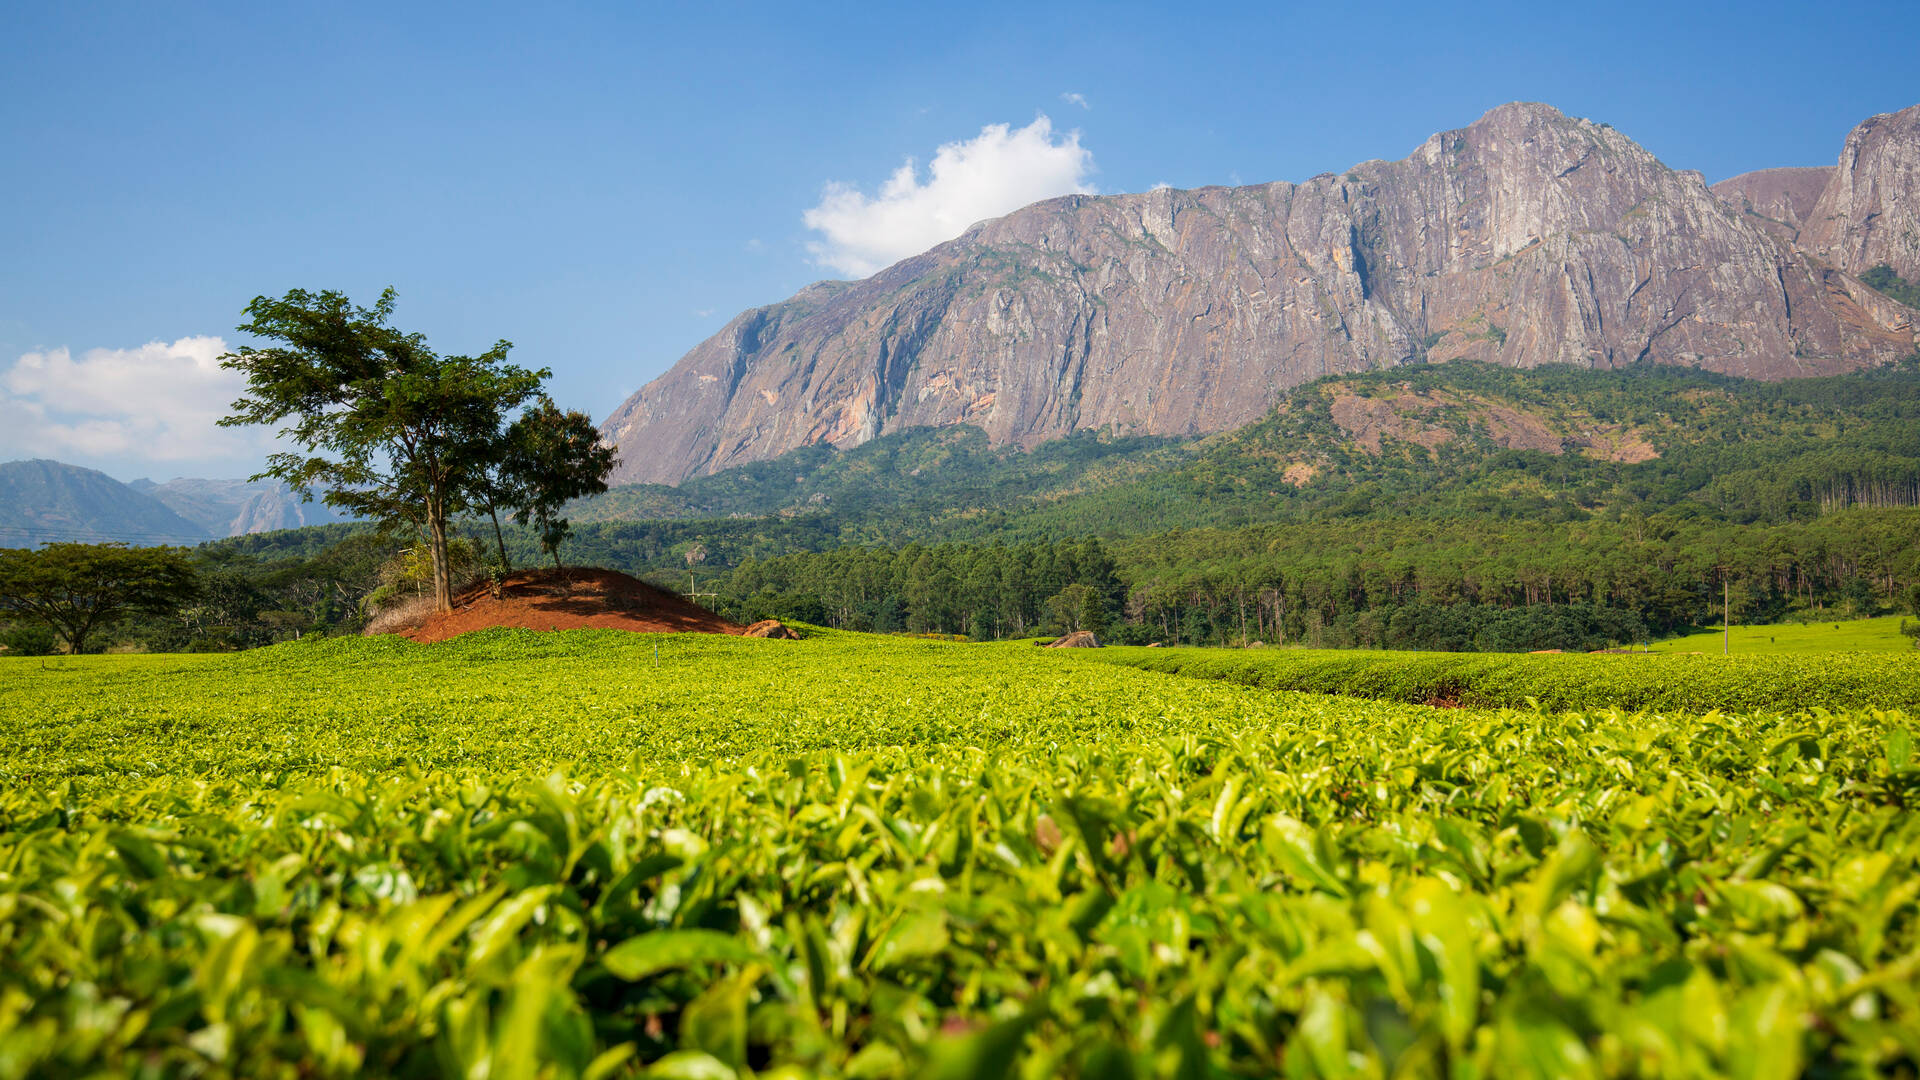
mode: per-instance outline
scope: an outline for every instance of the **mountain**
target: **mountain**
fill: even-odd
[[[785,302],[745,312],[620,406],[601,429],[623,454],[616,482],[676,482],[821,443],[843,448],[912,428],[970,423],[997,445],[1031,446],[1084,429],[1123,435],[1185,436],[1232,430],[1262,417],[1288,388],[1322,376],[1463,358],[1522,368],[1554,363],[1609,369],[1644,361],[1765,379],[1847,372],[1884,363],[1914,351],[1916,313],[1858,280],[1881,262],[1908,278],[1920,278],[1913,248],[1920,107],[1871,119],[1854,130],[1835,169],[1751,180],[1714,193],[1697,172],[1673,170],[1617,130],[1536,104],[1507,104],[1462,129],[1434,135],[1402,161],[1371,161],[1303,182],[1053,199],[975,226],[958,238],[861,281],[816,283]]]
[[[1525,370],[1470,360],[1329,377],[1285,391],[1273,412],[1250,426],[1198,439],[1174,440],[1083,432],[1027,450],[991,446],[982,430],[963,424],[891,434],[843,451],[816,446],[672,486],[632,485],[571,506],[570,562],[687,578],[687,552],[700,549],[702,574],[782,555],[864,545],[896,549],[911,543],[986,543],[1168,537],[1181,530],[1303,527],[1331,523],[1452,523],[1448,528],[1498,530],[1505,521],[1581,533],[1598,522],[1652,534],[1696,522],[1745,546],[1773,526],[1824,522],[1838,513],[1890,514],[1909,524],[1885,549],[1911,559],[1920,497],[1920,356],[1894,365],[1843,375],[1762,381],[1649,362],[1609,371],[1554,364]]]
[[[137,545],[169,544],[188,545],[210,538],[209,530],[173,511],[160,500],[97,471],[48,460],[27,460],[0,463],[0,547],[31,547],[49,541],[125,542]]]
[[[123,483],[98,471],[49,460],[26,460],[0,464],[0,547],[34,545],[48,541],[125,542],[137,545],[160,544],[190,545],[210,539],[326,524],[344,520],[319,501],[303,504],[284,485],[270,481],[175,479],[162,484],[144,479]]]
[[[181,516],[197,524],[210,537],[224,537],[320,525],[342,520],[333,510],[317,500],[304,503],[283,484],[276,481],[254,481],[178,478],[159,484],[144,479],[133,481],[130,486],[156,499]]]

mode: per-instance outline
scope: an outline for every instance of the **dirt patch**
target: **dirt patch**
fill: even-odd
[[[392,631],[417,642],[438,642],[472,631],[496,627],[514,627],[545,631],[588,628],[606,628],[642,632],[677,632],[741,634],[744,628],[698,606],[689,600],[618,572],[581,568],[561,571],[520,571],[505,578],[497,600],[485,583],[456,596],[453,612],[426,615],[422,622]]]
[[[1433,450],[1452,440],[1455,434],[1448,429],[1427,423],[1425,415],[1451,402],[1438,395],[1428,396],[1409,391],[1389,397],[1364,398],[1354,394],[1335,394],[1330,405],[1332,418],[1354,443],[1373,454],[1380,453],[1383,436],[1413,442]]]
[[[1303,487],[1312,480],[1318,471],[1317,465],[1304,462],[1295,462],[1288,465],[1282,473],[1283,481],[1297,488]]]
[[[1518,450],[1533,450],[1555,455],[1563,453],[1563,437],[1539,418],[1502,405],[1487,404],[1484,413],[1485,422],[1493,440],[1504,448]]]
[[[777,620],[765,619],[754,623],[743,630],[744,636],[750,637],[789,640],[799,640],[801,635],[796,631]]]
[[[1643,434],[1617,427],[1608,427],[1589,432],[1584,441],[1583,455],[1594,459],[1629,464],[1637,464],[1659,458],[1658,451]]]

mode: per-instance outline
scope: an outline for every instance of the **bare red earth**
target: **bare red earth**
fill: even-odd
[[[600,569],[572,568],[565,570],[518,571],[503,580],[500,599],[493,598],[490,585],[481,585],[456,596],[453,612],[431,614],[421,625],[398,633],[417,642],[437,642],[477,630],[495,627],[517,627],[543,631],[588,628],[609,628],[640,632],[679,632],[741,634],[745,629],[679,596],[621,573]]]

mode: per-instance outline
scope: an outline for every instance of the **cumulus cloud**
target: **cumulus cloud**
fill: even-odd
[[[214,336],[196,336],[124,349],[92,349],[76,357],[65,347],[22,354],[0,374],[0,457],[47,457],[87,463],[190,463],[220,466],[232,473],[251,472],[271,442],[271,434],[261,429],[219,428],[216,422],[244,390],[244,377],[220,367],[217,358],[228,350],[224,340]]]
[[[1094,168],[1091,152],[1081,146],[1078,130],[1056,136],[1049,118],[1042,114],[1023,129],[1004,124],[985,126],[974,139],[939,146],[923,178],[914,159],[907,159],[871,198],[847,183],[829,183],[819,204],[804,213],[804,223],[824,237],[807,245],[819,264],[854,277],[865,277],[888,265],[953,238],[978,221],[999,216],[1039,200],[1065,194],[1094,192],[1087,180]]]
[[[1083,94],[1076,92],[1066,92],[1061,94],[1061,98],[1064,102],[1078,106],[1083,109],[1090,110],[1091,106],[1088,100]]]

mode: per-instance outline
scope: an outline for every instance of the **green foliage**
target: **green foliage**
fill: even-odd
[[[1106,608],[1099,589],[1086,584],[1076,583],[1067,586],[1047,600],[1043,606],[1047,628],[1055,632],[1091,631],[1097,634],[1104,632],[1107,624]]]
[[[185,550],[171,547],[130,548],[123,544],[51,543],[36,550],[0,548],[0,613],[40,623],[57,635],[71,652],[82,653],[97,637],[136,613],[161,614],[180,607],[197,593],[199,585]]]
[[[912,519],[934,515],[946,519],[1017,507],[1035,496],[1103,482],[1109,469],[1132,473],[1176,461],[1183,440],[1084,431],[1024,451],[1015,446],[991,447],[983,430],[966,424],[886,435],[843,451],[823,443],[800,448],[768,461],[748,463],[712,475],[693,477],[679,485],[627,485],[568,508],[578,522],[768,518],[784,522],[800,517],[852,524],[856,531],[878,537]]]
[[[54,654],[59,641],[49,626],[38,623],[22,623],[11,626],[0,632],[0,647],[10,656],[46,656]]]
[[[1861,274],[1859,280],[1887,296],[1909,307],[1920,308],[1920,282],[1909,282],[1886,264],[1879,264]]]
[[[471,505],[508,414],[536,395],[549,371],[530,371],[505,363],[511,344],[502,340],[480,356],[438,356],[419,333],[404,333],[390,324],[396,294],[388,288],[372,308],[357,307],[342,293],[293,290],[280,299],[257,297],[247,306],[240,333],[284,344],[266,348],[243,346],[222,357],[222,366],[245,374],[248,392],[221,425],[289,424],[280,431],[306,450],[269,454],[266,476],[278,477],[304,497],[323,486],[326,503],[390,529],[408,527],[426,538],[432,559],[437,607],[450,609],[452,588],[446,550],[448,519]]]
[[[589,415],[579,411],[562,411],[545,396],[506,427],[497,456],[500,505],[512,510],[517,523],[533,525],[542,548],[560,569],[559,548],[570,533],[570,523],[560,512],[568,502],[608,491],[606,479],[616,463],[615,448],[601,443],[599,432]]]
[[[1920,661],[1898,655],[1837,653],[1813,656],[1599,655],[1524,655],[1386,654],[1355,651],[1281,650],[1226,652],[1216,650],[1120,648],[1102,651],[1098,660],[1148,670],[1276,690],[1343,695],[1410,703],[1444,702],[1494,708],[1606,709],[1674,711],[1751,710],[1780,707],[1846,709],[1874,706],[1920,707]]]
[[[1105,610],[1169,643],[1300,642],[1326,646],[1440,650],[1596,649],[1719,618],[1721,577],[1731,577],[1741,622],[1762,622],[1842,604],[1877,603],[1884,592],[1920,585],[1919,511],[1854,509],[1807,523],[1737,526],[1709,519],[1589,521],[1577,525],[1452,519],[1371,520],[1178,532],[1111,543],[909,545],[903,549],[843,547],[829,552],[746,560],[714,583],[722,610],[736,618],[789,617],[845,628],[1026,636],[1045,618],[1044,601],[1068,585],[1083,584],[1099,592]],[[725,562],[739,550],[716,540],[711,552]]]
[[[1096,581],[1110,618],[1161,641],[1274,641],[1427,648],[1477,647],[1480,622],[1506,618],[1504,608],[1578,605],[1637,617],[1656,635],[1716,620],[1720,574],[1734,577],[1737,622],[1771,621],[1846,605],[1897,608],[1920,581],[1914,507],[1920,503],[1920,367],[1767,384],[1648,364],[1610,372],[1551,366],[1527,372],[1458,361],[1331,378],[1288,391],[1269,416],[1237,432],[1186,442],[1086,432],[1028,450],[989,446],[980,430],[962,427],[894,434],[843,452],[819,445],[671,487],[627,487],[569,504],[571,558],[685,587],[683,552],[697,543],[710,554],[701,569],[730,615],[762,614],[861,629],[912,629],[986,636],[1028,634],[1046,599],[1074,580],[1021,581],[1032,565],[1006,552],[1099,535],[1113,552],[1113,581]],[[1392,410],[1413,427],[1364,447],[1334,417],[1336,403]],[[1566,649],[1634,635],[1624,626],[1539,640]],[[516,559],[539,557],[535,531],[509,528],[496,542]],[[931,555],[914,593],[895,561],[914,544]],[[1409,635],[1393,631],[1394,618],[1420,627]],[[1436,619],[1432,607],[1464,609]]]
[[[1726,649],[1735,654],[1802,654],[1844,652],[1882,652],[1904,650],[1908,643],[1899,638],[1899,616],[1846,620],[1816,619],[1804,614],[1789,622],[1746,625],[1737,620],[1728,634],[1723,627],[1709,627],[1699,632],[1653,643],[1650,648],[1656,652],[1695,652],[1720,654]]]
[[[1870,708],[1808,713],[1787,697],[1751,713],[1448,711],[1189,681],[1020,646],[949,646],[822,634],[806,642],[487,633],[429,648],[387,638],[296,643],[234,657],[109,657],[0,664],[0,912],[0,1040],[9,1074],[661,1076],[1760,1075],[1895,1073],[1920,1056],[1914,896],[1920,885],[1919,781],[1908,718]]]

